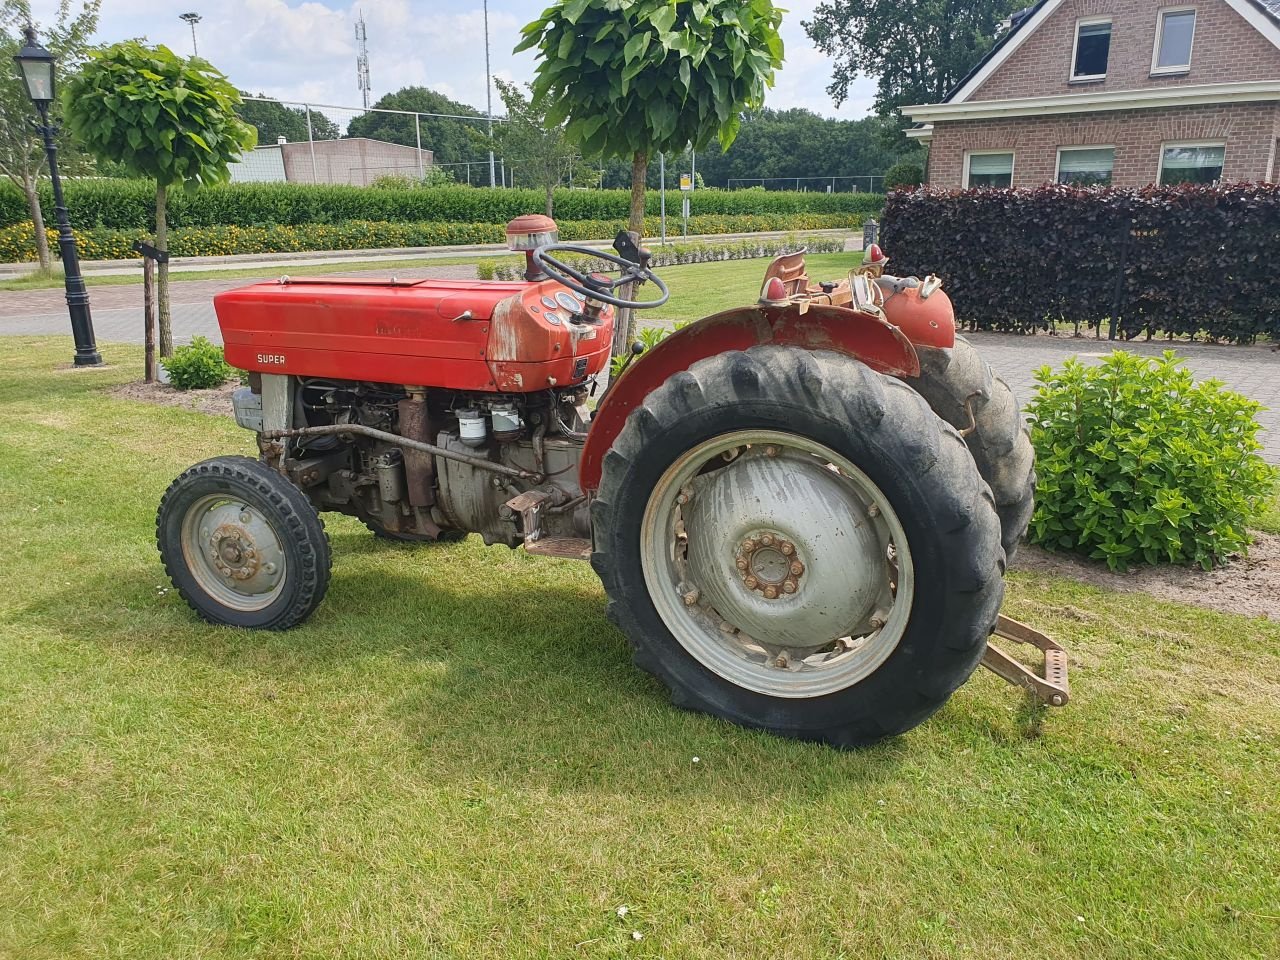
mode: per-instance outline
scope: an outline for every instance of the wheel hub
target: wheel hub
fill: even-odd
[[[280,592],[286,572],[282,542],[262,513],[244,503],[211,496],[202,499],[190,507],[182,525],[183,548],[188,567],[204,589],[222,603],[235,609],[256,610],[269,605]]]
[[[733,629],[790,650],[817,650],[867,624],[882,594],[887,556],[863,504],[852,498],[842,477],[809,455],[771,446],[750,449],[724,467],[699,476],[692,482],[692,495],[681,509],[687,538],[687,563],[690,583]]]

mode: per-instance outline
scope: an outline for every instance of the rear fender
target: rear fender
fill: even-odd
[[[580,487],[587,492],[599,488],[603,460],[633,409],[643,403],[645,397],[674,374],[707,357],[764,344],[784,345],[843,353],[886,375],[918,377],[921,368],[914,346],[900,330],[880,318],[841,307],[811,304],[803,315],[796,304],[761,304],[723,312],[703,319],[667,337],[637,360],[608,392],[593,415],[580,466]]]

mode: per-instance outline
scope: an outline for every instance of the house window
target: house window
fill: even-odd
[[[1060,148],[1058,155],[1058,169],[1057,182],[1061,184],[1072,184],[1080,186],[1111,185],[1114,165],[1115,151],[1113,147]]]
[[[1111,20],[1092,20],[1078,22],[1073,59],[1072,80],[1087,80],[1102,79],[1106,76],[1112,26]]]
[[[1189,71],[1196,18],[1195,9],[1180,9],[1162,10],[1158,15],[1155,46],[1151,73],[1176,73]]]
[[[1163,146],[1160,165],[1159,184],[1164,185],[1184,183],[1213,183],[1221,178],[1225,154],[1225,146],[1221,144],[1179,144]]]
[[[1014,156],[1012,151],[984,151],[966,153],[965,186],[970,187],[1005,188],[1011,187]]]

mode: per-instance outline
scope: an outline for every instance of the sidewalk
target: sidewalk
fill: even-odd
[[[316,251],[285,254],[258,254],[173,258],[170,263],[170,273],[240,269],[259,266],[284,268],[300,265],[324,265],[357,262],[377,262],[410,259],[430,260],[463,257],[475,258],[513,255],[504,243],[479,245],[446,246],[339,251]],[[861,250],[861,235],[855,229],[786,231],[709,235],[694,235],[684,238],[668,233],[668,242],[734,242],[750,239],[775,239],[789,237],[846,237],[846,250]],[[140,274],[141,259],[82,261],[81,266],[83,276]],[[36,269],[33,263],[0,263],[0,277],[19,276]],[[572,241],[577,245],[606,250],[613,241]],[[651,246],[659,245],[657,238],[645,237],[646,243]]]

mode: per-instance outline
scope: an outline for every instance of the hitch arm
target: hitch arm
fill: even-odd
[[[1070,700],[1067,660],[1064,648],[1046,635],[1014,619],[1000,615],[993,635],[1017,642],[1028,644],[1042,651],[1044,655],[1043,677],[988,641],[981,664],[1011,684],[1023,687],[1048,706],[1064,706]]]

